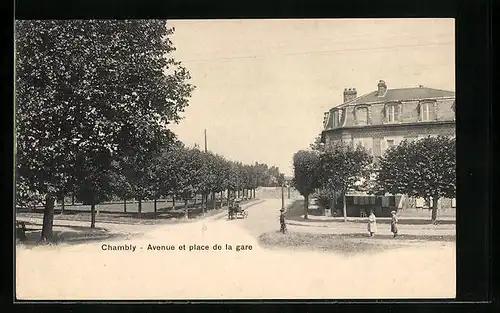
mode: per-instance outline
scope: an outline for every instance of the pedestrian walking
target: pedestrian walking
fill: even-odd
[[[284,208],[280,209],[280,232],[284,233],[283,234],[287,231],[286,227],[286,223],[284,209],[282,209]]]
[[[373,237],[376,232],[377,232],[376,217],[373,211],[370,211],[370,214],[368,218],[368,222],[367,226],[370,237]]]
[[[398,220],[396,215],[396,211],[391,211],[392,218],[391,223],[391,232],[393,233],[394,239],[397,236],[398,232]]]

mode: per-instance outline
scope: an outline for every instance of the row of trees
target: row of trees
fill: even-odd
[[[197,147],[191,148],[185,146],[179,141],[163,150],[157,155],[149,159],[150,164],[144,167],[148,169],[142,176],[138,176],[136,171],[125,162],[123,168],[117,163],[118,170],[113,174],[110,193],[122,199],[128,199],[133,198],[139,200],[139,214],[141,210],[141,200],[155,200],[154,209],[156,213],[156,199],[172,197],[175,205],[175,198],[184,201],[187,215],[188,201],[198,195],[202,196],[202,208],[205,209],[210,196],[214,209],[216,194],[220,193],[221,201],[225,192],[229,198],[243,196],[249,198],[255,197],[255,189],[260,186],[265,186],[267,182],[274,180],[267,164],[257,163],[250,165],[228,160],[222,156],[214,153],[201,151]]]
[[[251,189],[270,177],[258,174],[269,167],[258,164],[251,167],[225,160],[219,156],[184,147],[169,129],[169,124],[178,123],[195,87],[189,83],[190,73],[170,55],[175,49],[170,39],[175,30],[163,20],[22,20],[15,23],[15,68],[16,72],[15,101],[15,129],[16,201],[18,205],[42,200],[45,206],[41,240],[51,238],[55,200],[71,193],[81,201],[91,205],[91,227],[95,226],[95,206],[116,196],[126,199],[132,197],[140,202],[145,199],[154,199],[167,194],[175,194],[185,200],[198,192],[205,194],[226,189],[242,188]]]
[[[370,153],[361,146],[355,147],[351,144],[340,142],[325,147],[318,142],[311,145],[312,150],[303,150],[296,153],[293,158],[294,168],[294,185],[305,198],[305,218],[307,218],[309,196],[314,193],[319,193],[330,200],[336,201],[339,197],[343,197],[343,203],[344,219],[346,220],[346,207],[345,194],[351,190],[358,190],[377,195],[392,194],[404,194],[412,197],[433,198],[432,218],[435,223],[437,216],[437,203],[440,198],[454,198],[456,191],[456,142],[454,138],[441,136],[435,137],[429,137],[418,140],[405,140],[398,145],[389,148],[382,157],[374,159]]]

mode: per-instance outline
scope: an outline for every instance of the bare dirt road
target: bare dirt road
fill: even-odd
[[[18,246],[16,250],[16,291],[18,299],[99,300],[117,299],[121,300],[144,299],[164,300],[177,299],[281,299],[412,298],[451,298],[455,296],[455,247],[453,243],[436,242],[377,253],[348,256],[331,252],[270,250],[259,247],[256,237],[263,233],[279,229],[278,212],[281,205],[280,200],[269,199],[264,202],[249,208],[249,217],[244,220],[213,219],[175,225],[141,226],[142,236],[132,236],[128,239],[72,245],[47,246],[30,248]],[[110,250],[120,246],[130,250]],[[174,250],[161,250],[172,246]],[[212,249],[219,244],[220,250]]]

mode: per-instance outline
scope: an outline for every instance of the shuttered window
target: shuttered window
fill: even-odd
[[[436,103],[434,102],[421,102],[419,106],[419,120],[422,121],[433,121],[437,119],[436,110]]]
[[[387,123],[393,123],[400,122],[401,110],[401,105],[397,103],[393,103],[391,104],[387,104],[385,108],[385,119]]]
[[[366,107],[357,107],[355,113],[356,121],[356,125],[361,125],[361,126],[369,124],[368,123],[368,108]]]

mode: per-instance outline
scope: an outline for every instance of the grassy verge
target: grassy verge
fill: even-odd
[[[63,225],[55,225],[53,228],[53,235],[50,244],[54,244],[69,243],[74,244],[100,240],[105,240],[119,237],[125,234],[112,233],[103,228],[94,228],[77,226]],[[26,237],[23,241],[18,241],[18,244],[26,246],[34,246],[40,244],[41,232],[42,225],[40,224],[27,222],[26,225],[27,230]]]
[[[96,222],[105,223],[130,224],[144,225],[167,224],[194,221],[212,216],[227,210],[227,207],[206,210],[205,214],[202,213],[202,209],[199,207],[189,209],[188,219],[185,218],[185,209],[171,209],[167,211],[149,212],[145,212],[140,215],[136,212],[129,212],[125,213],[121,212],[101,212],[96,215]],[[54,214],[54,220],[77,221],[90,223],[91,216],[90,212],[74,211],[67,211],[63,214]],[[16,216],[27,218],[43,218],[43,212],[18,212]],[[253,199],[252,200],[241,202],[244,204],[255,201]]]
[[[455,242],[455,236],[424,236],[402,235],[394,238],[390,235],[378,235],[373,239],[364,234],[332,234],[298,233],[290,232],[285,235],[278,232],[268,232],[259,236],[259,242],[263,247],[272,248],[281,248],[298,249],[318,251],[331,251],[349,255],[367,252],[380,252],[389,249],[393,249],[400,248],[412,243],[426,241],[451,242]]]

